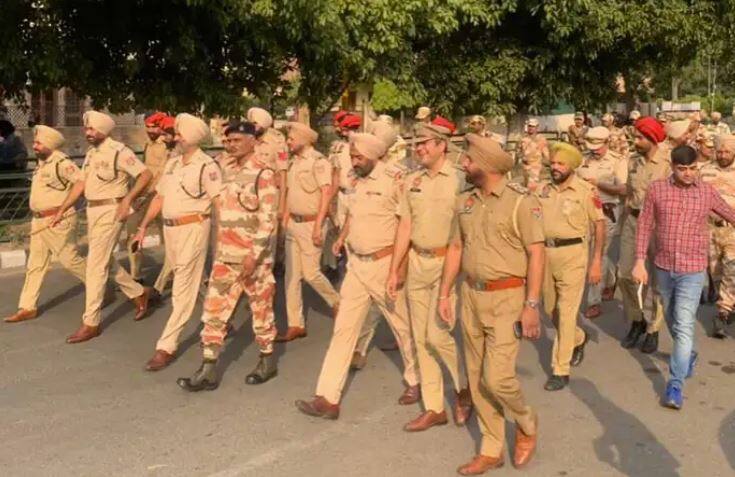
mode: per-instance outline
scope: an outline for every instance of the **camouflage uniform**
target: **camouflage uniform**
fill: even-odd
[[[571,124],[568,129],[568,142],[576,147],[581,151],[585,150],[584,138],[588,130],[588,128],[585,124],[578,128],[575,124]]]
[[[523,166],[526,186],[533,190],[540,181],[549,179],[549,150],[547,140],[542,136],[537,134],[532,136],[525,134],[518,143],[516,149],[516,158],[522,162]]]
[[[201,335],[204,359],[217,359],[227,333],[227,324],[243,292],[247,294],[252,314],[252,324],[256,341],[262,354],[271,354],[276,331],[273,307],[273,300],[275,293],[275,280],[273,274],[273,239],[277,225],[278,191],[275,172],[271,169],[263,167],[255,161],[250,161],[243,165],[232,164],[223,171],[223,184],[216,256],[209,282],[207,294],[204,302],[202,319],[204,326]],[[244,258],[253,258],[256,264],[253,272],[244,283],[239,280]]]
[[[609,149],[621,156],[623,160],[627,160],[629,153],[629,146],[625,131],[621,128],[611,126],[609,127],[610,135],[608,141],[608,145]]]
[[[718,310],[728,312],[735,311],[735,228],[718,217],[713,216],[710,220],[710,235],[709,268],[713,281],[719,281],[719,298],[717,304]],[[713,161],[703,166],[700,171],[702,181],[710,183],[720,194],[730,206],[735,206],[735,162],[724,169],[717,162]]]

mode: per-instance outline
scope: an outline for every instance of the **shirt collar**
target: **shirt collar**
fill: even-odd
[[[684,188],[677,185],[674,178],[673,174],[670,174],[668,178],[668,183],[673,186],[679,188]],[[692,184],[694,186],[699,187],[701,182],[701,179],[697,178]]]
[[[366,178],[369,178],[373,180],[377,180],[380,174],[384,171],[385,165],[386,164],[381,161],[377,161],[373,169],[370,173]]]
[[[448,159],[448,158],[445,157],[444,162],[442,166],[438,171],[438,175],[440,174],[446,176],[450,176],[453,168],[453,166]],[[422,168],[422,175],[430,176],[429,175],[429,169],[427,168]]]

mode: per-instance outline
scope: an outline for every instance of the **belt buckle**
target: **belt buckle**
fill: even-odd
[[[551,238],[546,238],[545,241],[545,246],[549,247],[553,247],[552,248],[556,246],[556,242],[555,239]]]
[[[485,289],[485,282],[483,281],[477,280],[473,280],[472,287],[473,290],[478,291],[484,291]]]

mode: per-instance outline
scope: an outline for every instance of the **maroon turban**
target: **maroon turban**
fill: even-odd
[[[664,140],[666,136],[663,125],[656,119],[650,116],[639,118],[634,124],[634,126],[641,134],[654,143],[658,144]]]
[[[355,129],[359,128],[361,124],[361,120],[360,116],[353,114],[348,114],[343,116],[339,123],[339,127],[344,128]]]
[[[436,116],[432,121],[431,124],[438,126],[444,127],[450,131],[450,134],[453,134],[456,129],[456,125],[452,122],[445,118],[440,116]]]

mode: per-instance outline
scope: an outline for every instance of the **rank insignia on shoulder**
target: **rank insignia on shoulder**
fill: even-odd
[[[521,194],[527,194],[529,193],[529,189],[517,183],[513,182],[508,182],[507,185],[509,188]]]

